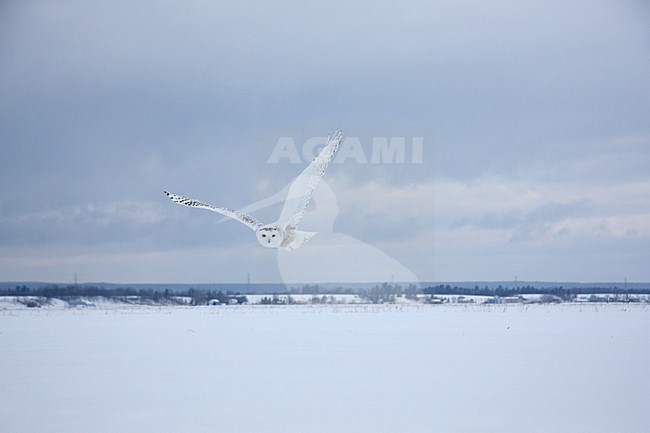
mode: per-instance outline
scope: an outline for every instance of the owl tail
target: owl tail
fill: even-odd
[[[299,247],[319,232],[309,232],[296,230],[293,232],[295,237],[293,241],[284,249],[291,251],[297,250]]]

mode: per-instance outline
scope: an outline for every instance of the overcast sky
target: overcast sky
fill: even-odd
[[[650,281],[650,8],[642,1],[595,1],[550,2],[418,1],[408,2],[226,2],[204,1],[152,2],[2,1],[0,9],[0,280],[71,282],[76,272],[80,281],[131,282],[243,282],[250,271],[252,281],[293,282],[400,279],[402,270],[420,280],[501,280]],[[289,258],[259,247],[251,230],[234,221],[217,224],[218,214],[177,206],[161,194],[165,190],[238,209],[280,192],[308,163],[287,156],[293,142],[300,157],[307,144],[341,127],[347,138],[301,228],[322,232]],[[373,153],[373,142],[404,136],[405,161]],[[252,212],[266,223],[278,217],[282,203]],[[421,136],[422,162],[410,155]]]

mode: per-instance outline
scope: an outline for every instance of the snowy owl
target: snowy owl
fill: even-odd
[[[298,225],[302,219],[316,187],[328,167],[332,161],[343,139],[342,132],[337,130],[333,135],[328,136],[326,144],[318,155],[303,171],[294,181],[291,185],[280,216],[276,222],[269,224],[264,224],[244,212],[223,207],[214,206],[206,203],[163,191],[172,201],[186,206],[209,210],[239,221],[255,231],[258,242],[264,247],[294,251],[317,233],[297,230]]]

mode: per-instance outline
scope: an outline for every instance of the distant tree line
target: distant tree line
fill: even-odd
[[[205,305],[215,300],[223,304],[230,304],[235,303],[242,304],[247,302],[246,296],[230,291],[225,292],[209,290],[199,290],[192,288],[182,291],[176,291],[151,289],[115,288],[108,289],[96,286],[78,285],[49,285],[32,289],[23,285],[14,288],[0,289],[0,296],[31,296],[45,298],[55,298],[65,300],[82,297],[105,297],[129,302],[131,297],[137,297],[139,301],[143,302],[177,304],[183,303],[183,299],[187,299],[189,305]]]
[[[290,304],[294,303],[293,299],[290,295],[301,294],[314,295],[312,299],[312,303],[334,303],[333,298],[329,298],[324,295],[359,295],[360,298],[372,303],[390,303],[394,302],[396,297],[404,296],[407,298],[414,299],[423,292],[413,284],[403,287],[398,284],[392,284],[384,283],[368,289],[356,289],[340,286],[332,288],[321,287],[317,284],[313,285],[307,285],[297,288],[293,288],[287,292],[281,293],[275,293],[271,296],[263,297],[260,302],[267,305],[284,304]],[[281,298],[277,295],[284,295]],[[322,295],[324,296],[320,297],[315,295]]]
[[[599,287],[576,287],[566,288],[562,286],[543,288],[526,285],[519,287],[504,287],[500,285],[495,288],[474,286],[473,288],[447,285],[432,286],[420,289],[413,284],[405,286],[398,284],[383,283],[368,289],[355,289],[342,287],[330,288],[321,287],[317,285],[308,285],[298,288],[293,288],[288,292],[276,293],[261,300],[262,304],[292,304],[291,294],[329,295],[338,294],[357,294],[363,299],[373,304],[388,303],[393,303],[397,297],[404,297],[408,299],[417,299],[418,294],[433,295],[440,295],[506,297],[536,294],[554,296],[566,301],[570,301],[580,294],[612,294],[616,295],[637,294],[650,294],[650,288],[634,289]],[[290,297],[280,298],[276,295],[288,295]]]
[[[621,295],[630,294],[650,294],[650,288],[634,289],[595,287],[577,287],[565,288],[561,286],[546,288],[537,288],[529,285],[513,288],[505,288],[501,286],[491,289],[486,286],[482,288],[476,286],[473,288],[460,287],[447,285],[439,285],[422,289],[422,293],[429,295],[469,295],[509,297],[513,296],[539,294],[553,295],[565,300],[570,300],[581,294],[616,294]]]
[[[567,302],[582,294],[612,294],[617,295],[650,294],[650,288],[634,289],[598,287],[576,287],[566,288],[562,287],[538,288],[528,285],[516,288],[499,286],[494,288],[476,286],[472,288],[447,285],[432,286],[421,289],[412,284],[405,286],[384,283],[368,289],[357,289],[338,287],[333,289],[310,285],[292,289],[284,293],[276,293],[262,298],[261,303],[269,305],[278,304],[294,304],[292,294],[328,295],[345,294],[356,294],[363,299],[373,304],[392,303],[398,297],[404,297],[408,299],[417,299],[418,295],[423,294],[432,296],[441,295],[471,296],[473,295],[507,297],[537,294],[555,296]],[[224,304],[242,304],[247,302],[246,296],[238,292],[207,290],[191,288],[185,290],[135,289],[130,287],[106,288],[90,285],[59,285],[53,284],[36,288],[31,288],[25,285],[19,285],[13,288],[0,289],[0,296],[32,296],[46,298],[69,299],[83,297],[104,297],[130,302],[135,296],[141,302],[176,304],[203,305],[212,302]],[[321,303],[329,302],[326,298],[322,298]]]
[[[322,287],[317,284],[311,285],[305,285],[301,287],[291,288],[287,294],[309,294],[313,295],[324,294],[354,294],[356,293],[352,288],[348,287],[342,287],[340,286],[332,288],[328,288]]]

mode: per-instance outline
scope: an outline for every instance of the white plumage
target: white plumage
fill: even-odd
[[[291,185],[280,216],[276,222],[266,225],[244,212],[223,207],[215,206],[203,202],[167,192],[163,192],[173,201],[186,206],[209,210],[239,221],[255,231],[257,240],[263,246],[269,248],[278,248],[291,251],[297,249],[317,233],[297,230],[298,226],[304,215],[305,211],[320,180],[331,163],[343,139],[342,131],[335,131],[334,135],[328,137],[326,145],[318,155],[303,171],[294,181]]]

